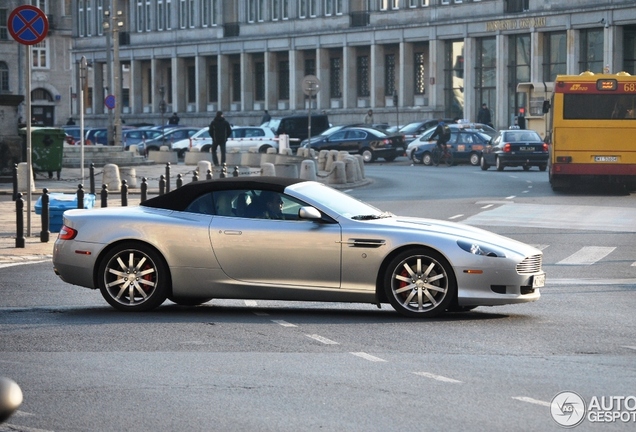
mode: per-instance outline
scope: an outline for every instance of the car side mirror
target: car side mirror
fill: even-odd
[[[310,206],[304,206],[299,209],[299,218],[303,219],[320,220],[322,217],[321,213],[315,208]]]
[[[542,112],[545,114],[549,112],[551,107],[550,101],[548,100],[544,100],[543,103],[542,108]]]

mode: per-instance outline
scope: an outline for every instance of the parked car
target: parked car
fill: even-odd
[[[62,126],[62,128],[66,134],[66,138],[65,140],[67,144],[72,145],[80,144],[81,138],[81,128],[78,126]]]
[[[290,136],[290,148],[297,149],[302,141],[308,138],[308,115],[295,115],[279,118],[273,118],[260,126],[268,127],[274,132],[275,136],[286,134]],[[314,136],[320,134],[331,126],[328,120],[328,116],[324,114],[315,114],[311,116],[311,135]]]
[[[426,120],[414,122],[408,124],[400,129],[399,132],[405,136],[405,144],[409,144],[409,143],[429,129],[435,127],[439,123],[439,119],[433,119],[429,120]],[[454,124],[454,121],[451,119],[443,119],[444,122],[450,124]]]
[[[471,123],[469,124],[450,124],[451,138],[447,144],[449,149],[453,154],[453,160],[455,164],[460,163],[469,163],[474,166],[479,166],[482,149],[489,143],[492,137],[496,135],[496,131],[489,126],[477,123]],[[415,163],[422,163],[427,166],[432,164],[432,152],[436,145],[436,141],[429,141],[437,127],[433,127],[409,144],[406,151],[406,155]]]
[[[313,139],[309,142],[305,143],[305,148],[311,148],[317,151],[324,150],[332,150],[347,151],[352,154],[360,154],[365,162],[372,162],[378,158],[382,158],[386,161],[390,162],[399,156],[403,155],[405,147],[404,142],[404,138],[402,134],[388,134],[383,131],[377,129],[366,127],[345,127],[329,135],[322,135]]]
[[[278,142],[273,132],[268,127],[250,126],[233,126],[231,134],[226,143],[226,151],[237,149],[243,151],[247,151],[253,147],[257,147],[260,153],[266,153],[269,148],[273,148],[278,149]],[[212,140],[209,134],[209,128],[205,127],[188,139],[182,140],[173,144],[171,148],[179,153],[179,157],[183,157],[190,148],[196,148],[203,152],[211,152]]]
[[[145,155],[146,153],[146,141],[152,140],[161,136],[162,132],[158,130],[148,129],[134,128],[136,129],[124,130],[122,133],[122,143],[125,150],[129,150],[130,145],[137,145],[140,154]]]
[[[491,166],[495,166],[498,171],[502,171],[506,167],[513,167],[522,166],[525,171],[529,170],[533,166],[537,166],[541,171],[545,171],[547,167],[549,156],[549,146],[543,140],[537,132],[531,130],[511,129],[509,130],[501,130],[492,141],[491,145],[486,146],[483,150],[481,162],[481,166],[482,170],[486,170]]]
[[[541,250],[485,230],[453,222],[397,216],[384,212],[321,183],[285,177],[231,177],[190,183],[135,206],[66,210],[63,216],[63,224],[53,249],[53,270],[64,282],[100,291],[104,299],[115,309],[132,312],[156,309],[168,299],[177,304],[191,306],[205,303],[214,298],[357,302],[373,304],[390,303],[396,311],[408,317],[430,318],[451,310],[468,310],[478,306],[492,306],[537,301],[545,281]]]
[[[157,129],[157,131],[162,132],[161,135],[156,138],[146,141],[146,151],[159,150],[161,146],[166,146],[171,147],[172,143],[174,143],[184,139],[187,139],[192,136],[200,130],[200,128],[176,126],[178,127],[167,128],[162,131],[161,129]]]

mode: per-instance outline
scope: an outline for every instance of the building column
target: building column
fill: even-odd
[[[231,79],[230,60],[228,55],[218,54],[217,59],[217,67],[218,99],[218,105],[217,110],[228,111],[230,107],[231,91],[231,85],[230,87]]]
[[[355,47],[344,46],[343,49],[343,60],[342,64],[343,72],[342,86],[343,104],[343,108],[357,108],[357,89],[356,66],[356,51]]]
[[[130,88],[129,92],[130,96],[130,114],[138,114],[142,112],[143,102],[143,87],[142,62],[138,60],[131,60],[130,65]]]
[[[186,93],[187,73],[187,69],[185,66],[185,60],[181,58],[176,57],[176,52],[171,59],[172,77],[172,112],[186,112]]]
[[[324,48],[318,48],[316,51],[316,69],[317,77],[321,83],[319,92],[317,96],[317,109],[324,110],[330,108],[330,96],[329,92],[330,86],[330,61],[329,50]]]
[[[578,30],[572,29],[568,29],[566,32],[567,44],[567,74],[572,75],[579,75],[579,54],[580,34]]]
[[[508,127],[510,123],[508,116],[508,71],[507,64],[508,54],[508,36],[500,33],[496,35],[496,49],[497,55],[496,62],[496,105],[493,113],[493,123],[497,129],[504,129]],[[493,111],[493,106],[489,108]]]
[[[384,46],[380,44],[375,43],[370,46],[370,107],[372,108],[385,106],[385,86],[384,84],[386,69],[384,54]]]
[[[477,116],[478,111],[481,106],[476,99],[476,93],[475,89],[476,81],[475,63],[476,55],[476,39],[472,37],[464,37],[464,64],[463,77],[464,75],[463,90],[464,103],[463,112],[463,118],[471,121],[475,121]]]
[[[398,107],[410,106],[414,106],[415,81],[414,70],[414,52],[413,43],[405,42],[401,42],[399,47],[398,74],[397,92],[398,92]]]
[[[277,56],[276,53],[267,50],[264,54],[265,84],[265,109],[270,110],[277,109],[278,93],[278,83],[277,64],[276,60]]]
[[[196,96],[195,103],[196,107],[195,111],[199,113],[207,111],[207,79],[207,68],[208,62],[206,57],[201,55],[195,55],[195,78]]]
[[[147,110],[143,107],[143,112],[161,113],[160,108],[160,104],[161,100],[160,91],[161,86],[164,85],[164,99],[167,105],[168,96],[167,93],[168,88],[165,83],[162,84],[162,78],[160,70],[161,60],[160,60],[153,56],[150,61],[150,72],[151,86],[150,90],[152,94],[147,96],[146,100],[149,106]],[[159,95],[155,99],[151,95]]]
[[[540,32],[534,31],[530,33],[531,43],[531,57],[530,64],[531,68],[530,73],[530,82],[543,82],[543,66],[544,60],[543,56],[544,50],[544,35]]]
[[[93,106],[89,107],[85,106],[84,108],[91,108],[93,113],[98,114],[108,113],[103,102],[106,96],[104,87],[109,87],[104,79],[104,63],[94,63],[93,68]],[[112,94],[113,90],[109,88],[109,94]],[[118,105],[121,101],[116,101]],[[80,92],[77,92],[79,98]]]
[[[250,111],[254,110],[254,56],[251,54],[243,51],[240,55],[241,69],[241,111]]]
[[[445,110],[444,107],[444,42],[439,39],[433,39],[429,41],[429,65],[430,75],[428,88],[430,89],[429,96],[429,107],[432,107],[437,116],[442,116]]]
[[[623,27],[608,25],[604,29],[604,65],[608,66],[608,72],[614,74],[623,70],[623,51],[624,47],[623,42]]]
[[[290,110],[305,110],[305,95],[302,90],[301,86],[301,82],[304,76],[303,57],[302,51],[293,49],[289,51],[289,98]]]

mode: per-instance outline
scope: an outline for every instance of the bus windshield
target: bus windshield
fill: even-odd
[[[611,120],[622,120],[626,119],[635,120],[636,99],[636,95],[623,95],[603,93],[601,94],[563,94],[563,119],[576,120],[592,120],[596,119]]]

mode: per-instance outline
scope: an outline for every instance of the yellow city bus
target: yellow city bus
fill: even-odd
[[[616,74],[595,74],[588,71],[578,75],[558,75],[554,83],[546,141],[550,144],[549,179],[553,190],[566,189],[584,179],[622,183],[631,190],[636,188],[636,77],[624,72]]]

